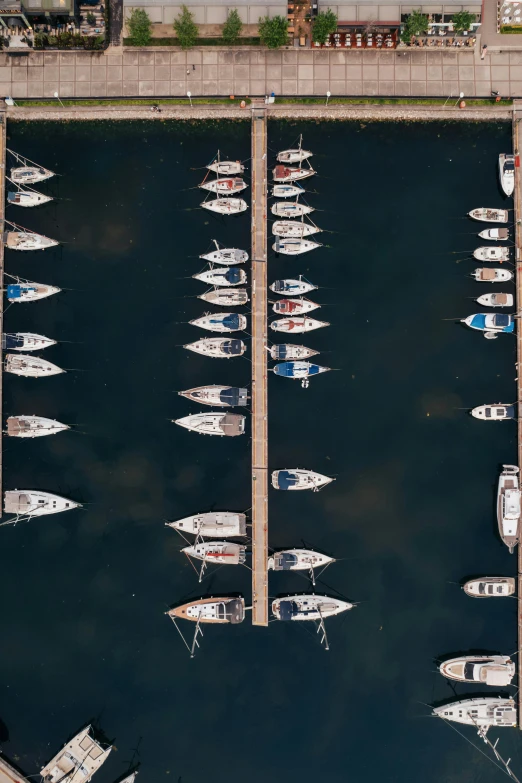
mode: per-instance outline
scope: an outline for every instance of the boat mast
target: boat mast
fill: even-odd
[[[513,772],[510,767],[511,758],[505,761],[497,749],[499,739],[498,737],[493,745],[487,736],[488,732],[492,725],[480,726],[468,711],[468,715],[477,729],[477,733],[490,748],[493,752],[496,758],[504,768],[507,775],[515,781],[515,783],[521,783],[520,781]]]
[[[325,626],[324,619],[321,612],[320,606],[318,604],[318,612],[320,617],[320,621],[317,628],[317,633],[322,632],[322,635],[320,640],[320,644],[325,644],[325,650],[330,650],[329,646],[328,639]]]
[[[198,635],[201,635],[203,638],[203,632],[200,626],[201,610],[200,610],[197,621],[193,639],[192,644],[193,645],[189,645],[185,638],[174,617],[169,614],[169,616],[185,645],[190,654],[191,659],[195,657],[195,647],[200,648],[198,640]]]

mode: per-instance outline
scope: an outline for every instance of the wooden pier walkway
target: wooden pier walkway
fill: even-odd
[[[267,110],[265,105],[253,103],[252,108],[252,247],[251,262],[252,316],[252,467],[252,545],[253,549],[252,566],[252,625],[268,626],[268,620],[268,476],[267,417],[268,413],[267,398],[267,222]]]
[[[0,757],[0,783],[29,783],[27,778],[13,767],[9,763],[4,757]],[[2,181],[4,178],[2,175]]]
[[[522,227],[520,222],[522,218],[522,172],[520,167],[515,167],[514,213],[515,237],[515,281],[516,285],[515,304],[515,312],[520,316],[522,305]],[[518,725],[522,730],[522,699],[520,689],[522,681],[522,544],[517,547],[518,563],[518,701]],[[517,389],[518,411],[518,465],[522,468],[522,419],[520,413],[522,402],[522,332],[521,321],[517,318],[516,323],[517,347]],[[513,101],[513,150],[516,155],[521,151],[520,142],[520,122],[522,118],[522,101]]]

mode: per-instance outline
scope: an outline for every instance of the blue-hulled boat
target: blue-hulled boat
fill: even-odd
[[[515,325],[514,318],[510,315],[502,313],[481,313],[471,315],[461,321],[471,328],[477,330],[484,332],[484,336],[488,339],[495,339],[499,333],[513,333]]]
[[[309,384],[308,378],[328,371],[332,368],[323,367],[306,361],[290,361],[275,365],[273,369],[274,374],[284,377],[301,380],[303,388],[307,388]]]

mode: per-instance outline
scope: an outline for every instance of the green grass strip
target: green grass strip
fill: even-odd
[[[118,99],[74,99],[60,98],[61,102],[66,106],[134,106],[149,107],[152,105],[190,105],[190,101],[185,98]],[[251,102],[249,98],[242,99],[240,98],[231,99],[226,97],[220,98],[192,98],[192,105],[239,105],[244,99],[248,105]],[[16,99],[16,105],[29,107],[34,106],[44,106],[56,108],[61,108],[56,100],[32,100]]]

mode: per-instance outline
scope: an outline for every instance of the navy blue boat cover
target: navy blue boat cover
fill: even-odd
[[[514,170],[514,165],[513,161],[506,161],[504,164],[504,170],[508,171],[513,170]]]
[[[238,268],[228,268],[224,276],[227,281],[232,284],[238,284],[241,280],[241,273],[240,275],[241,270]]]
[[[516,417],[515,410],[515,406],[513,405],[507,405],[509,406],[505,406],[506,411],[506,415],[510,418],[514,418]]]
[[[22,286],[18,284],[11,284],[7,286],[7,296],[11,299],[20,298],[22,291],[27,289],[27,287]]]
[[[279,605],[280,619],[282,621],[286,621],[291,620],[294,615],[298,613],[298,608],[295,602],[287,600],[281,600]]]
[[[22,347],[24,343],[24,339],[18,335],[12,334],[2,334],[2,349],[13,349]]]
[[[278,359],[285,359],[287,355],[287,346],[284,344],[279,344],[281,345],[277,345],[273,346],[274,350],[275,358]]]
[[[228,340],[223,343],[223,352],[228,355],[240,355],[242,351],[242,344],[241,340],[237,339],[231,339],[233,340]]]
[[[509,325],[510,323],[510,316],[506,314],[495,314],[494,319],[495,325],[497,326],[504,327]]]
[[[273,285],[273,290],[276,292],[282,292],[286,291],[285,281],[281,280],[276,280]]]
[[[247,390],[239,387],[230,387],[220,392],[220,401],[230,406],[245,406],[247,403]]]
[[[290,570],[297,562],[297,555],[287,552],[281,552],[275,554],[275,560],[278,570],[284,570],[282,571]]]
[[[291,487],[297,485],[297,479],[294,473],[290,471],[280,470],[278,476],[278,488],[281,490],[287,490]]]
[[[219,323],[221,322],[226,328],[234,330],[240,329],[239,328],[240,323],[239,318],[239,314],[231,313],[223,318],[217,319],[213,322]]]
[[[274,374],[284,377],[294,377],[294,362],[285,362],[274,367]]]

